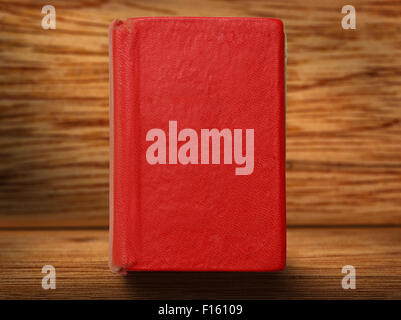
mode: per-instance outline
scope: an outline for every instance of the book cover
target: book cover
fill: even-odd
[[[110,266],[113,271],[123,273],[130,271],[275,271],[285,268],[286,246],[285,198],[285,39],[282,22],[278,19],[262,18],[220,18],[151,17],[113,21],[110,30],[110,80],[111,84],[110,137]]]

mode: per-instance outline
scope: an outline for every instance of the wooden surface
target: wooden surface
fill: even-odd
[[[0,298],[346,298],[401,298],[401,2],[394,0],[360,0],[352,2],[357,12],[357,30],[342,30],[341,25],[343,1],[321,0],[272,1],[254,0],[239,1],[219,0],[172,0],[114,1],[100,0],[58,1],[0,0]],[[108,26],[115,17],[160,16],[247,16],[280,18],[284,21],[288,47],[287,76],[287,184],[288,268],[281,273],[138,273],[125,278],[111,274],[107,268],[108,184],[108,97]],[[45,292],[41,287],[41,267],[52,263],[57,269],[57,290]],[[357,291],[341,289],[341,268],[348,263],[357,268]],[[41,30],[41,7],[50,3],[56,7],[57,30]]]
[[[0,298],[35,298],[52,299],[56,298],[149,299],[192,299],[196,298],[225,299],[244,297],[251,299],[336,298],[346,299],[385,298],[401,298],[401,228],[365,228],[361,229],[349,228],[317,228],[307,229],[291,228],[288,233],[288,258],[286,271],[276,273],[176,273],[158,272],[152,273],[140,272],[124,277],[112,274],[108,269],[107,262],[108,239],[106,230],[32,231],[0,231],[0,259],[2,266],[0,270],[0,278],[4,279],[0,286]],[[41,269],[44,264],[52,264],[56,269],[56,290],[43,290],[41,286],[42,276]],[[342,275],[341,268],[349,263],[356,268],[356,290],[343,290],[341,286]]]
[[[287,95],[287,191],[288,221],[289,225],[401,225],[401,24],[401,5],[399,1],[353,1],[357,11],[357,30],[343,30],[341,25],[343,1],[321,1],[303,0],[287,2],[280,1],[200,1],[52,1],[56,9],[57,30],[41,30],[41,7],[49,2],[1,1],[0,41],[0,226],[42,225],[51,226],[75,225],[106,226],[108,213],[108,25],[115,18],[156,15],[213,16],[245,16],[278,17],[284,20],[288,44]]]

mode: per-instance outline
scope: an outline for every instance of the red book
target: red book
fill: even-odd
[[[285,194],[285,40],[282,22],[276,19],[262,18],[210,18],[154,17],[114,21],[110,28],[111,82],[111,107],[110,256],[110,266],[113,271],[123,273],[140,270],[159,271],[275,271],[284,268],[286,251]]]

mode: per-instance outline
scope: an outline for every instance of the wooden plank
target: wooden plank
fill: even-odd
[[[135,16],[254,16],[283,18],[288,39],[287,98],[287,167],[288,223],[292,225],[338,225],[401,224],[401,72],[400,3],[395,0],[379,2],[372,0],[352,2],[357,11],[357,30],[341,29],[341,1],[324,0],[317,3],[311,0],[275,1],[194,1],[173,0],[113,1],[55,1],[57,30],[41,30],[41,4],[26,0],[14,1],[0,0],[0,7],[0,164],[0,226],[26,226],[107,225],[108,200],[108,25],[115,18],[124,19]]]
[[[312,298],[329,299],[333,298],[350,299],[375,299],[392,298],[401,299],[401,228],[289,228],[288,233],[288,252],[287,267],[284,271],[275,273],[176,273],[172,272],[136,273],[125,277],[112,274],[107,267],[108,243],[107,230],[72,230],[0,231],[0,299],[20,299],[35,298],[42,299],[71,298],[82,299],[91,298],[114,299],[193,299],[197,298],[222,299],[244,298],[251,299],[275,299]],[[56,290],[43,290],[41,286],[42,275],[41,270],[45,264],[52,264],[56,269]],[[344,265],[353,265],[356,269],[356,290],[345,290],[341,288],[342,270]]]

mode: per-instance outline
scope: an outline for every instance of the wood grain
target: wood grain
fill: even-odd
[[[286,271],[276,273],[178,273],[170,272],[136,273],[125,277],[112,274],[107,267],[108,234],[107,230],[31,231],[0,231],[0,299],[36,298],[41,299],[84,299],[91,298],[114,299],[230,299],[234,298],[251,299],[275,299],[312,298],[329,299],[333,298],[350,299],[375,299],[394,298],[401,299],[401,228],[366,228],[362,229],[348,228],[343,229],[323,228],[293,228],[288,230],[288,258]],[[43,290],[41,286],[42,275],[41,270],[45,264],[52,264],[56,269],[56,290]],[[352,264],[356,269],[356,290],[343,290],[341,286],[342,274],[342,266]]]
[[[56,8],[57,30],[41,30],[41,9],[48,1],[6,1],[0,0],[0,226],[106,226],[108,220],[108,25],[115,18],[125,19],[136,16],[252,16],[281,18],[284,22],[288,41],[287,95],[287,200],[289,225],[401,225],[401,45],[401,2],[394,0],[379,1],[375,0],[352,1],[357,11],[357,30],[341,29],[341,1],[324,0],[268,1],[251,0],[241,1],[215,0],[197,1],[169,0],[119,1],[88,0],[51,2]]]

